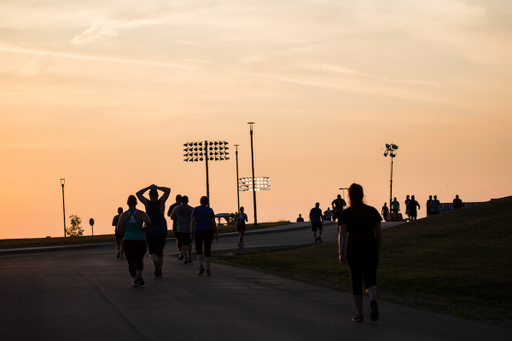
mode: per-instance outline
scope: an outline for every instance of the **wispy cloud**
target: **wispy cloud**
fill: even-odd
[[[111,20],[102,19],[104,20],[98,20],[93,22],[90,27],[80,34],[73,39],[71,43],[76,44],[82,44],[86,43],[105,37],[114,37],[119,35],[123,31],[131,29],[138,27],[150,25],[155,25],[161,23],[161,21],[154,19],[147,19],[127,21]]]

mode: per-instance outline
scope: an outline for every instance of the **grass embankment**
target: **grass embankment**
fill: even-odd
[[[10,239],[0,240],[0,249],[28,248],[35,247],[44,247],[57,246],[76,245],[110,243],[115,242],[114,234],[107,235],[90,236],[70,237],[41,238],[23,239]],[[249,224],[246,225],[246,230],[254,230],[290,224],[290,221],[279,221],[275,222],[261,223],[257,225]],[[235,225],[223,225],[218,227],[218,233],[228,233],[237,231]],[[173,238],[174,236],[171,230],[170,230],[167,238]]]
[[[512,196],[389,228],[383,230],[383,240],[378,273],[379,298],[404,304],[426,308],[473,320],[490,320],[512,326],[512,320],[512,208]],[[339,290],[350,291],[351,283],[348,268],[342,267],[337,258],[337,243],[326,243],[319,245],[268,252],[257,252],[215,256],[215,260],[229,264],[261,270],[290,278]]]

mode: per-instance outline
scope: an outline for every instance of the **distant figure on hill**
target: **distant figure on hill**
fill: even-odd
[[[432,215],[432,210],[431,212],[432,205],[431,205],[433,198],[432,200],[432,195],[430,195],[429,198],[426,203],[426,211],[427,217]]]
[[[459,195],[456,195],[455,199],[453,201],[453,208],[456,209],[463,208],[464,206],[463,202],[462,201],[459,197]]]
[[[146,232],[146,236],[149,252],[149,257],[154,266],[154,273],[155,277],[162,278],[163,252],[166,242],[166,235],[168,234],[167,223],[164,215],[165,213],[165,203],[169,196],[172,189],[165,187],[160,187],[153,184],[140,190],[135,194],[142,204],[143,202],[147,214],[151,220],[151,225]],[[149,190],[149,200],[144,197],[144,193]],[[159,197],[158,190],[164,193],[160,199]]]
[[[299,216],[296,221],[297,222],[304,222],[304,219],[301,215],[300,213]]]
[[[415,200],[415,196],[413,195],[412,194],[411,199],[408,204],[408,206],[409,216],[410,220],[417,220],[417,209],[420,209],[420,207],[419,203]]]
[[[247,214],[244,213],[244,207],[240,207],[240,211],[235,217],[236,224],[238,233],[239,233],[239,240],[238,247],[243,249],[244,245],[244,235],[246,228],[246,223],[248,220]]]
[[[328,207],[326,211],[324,211],[324,221],[331,221],[332,215],[332,213],[329,207]]]
[[[373,207],[366,205],[363,200],[364,196],[363,189],[359,184],[352,184],[349,189],[349,193],[350,207],[343,211],[342,215],[339,219],[338,223],[341,227],[338,240],[339,248],[339,260],[344,265],[348,264],[352,281],[352,291],[356,309],[356,314],[352,320],[354,322],[363,322],[363,281],[368,293],[371,311],[370,316],[371,321],[377,321],[379,317],[378,305],[376,300],[377,296],[377,284],[376,280],[380,249],[382,240],[381,225],[382,218],[377,210]]]
[[[381,213],[385,221],[387,221],[389,213],[389,209],[386,202],[385,201],[384,205],[381,210]]]
[[[335,212],[335,218],[338,219],[339,219],[344,208],[347,204],[346,204],[345,200],[340,197],[342,196],[338,194],[336,199],[332,201],[331,206],[332,204],[333,209]]]
[[[410,220],[409,210],[408,205],[411,200],[410,197],[410,195],[406,195],[406,199],[404,203],[405,203],[406,213],[406,214]]]
[[[170,206],[168,211],[167,214],[171,219],[173,223],[172,226],[173,235],[176,237],[177,225],[177,224],[176,220],[171,218],[172,212],[173,210],[182,203],[182,195],[178,194],[177,194],[175,199],[175,203]],[[178,256],[178,260],[183,260],[184,258],[183,254],[178,244],[178,239],[176,238],[176,246],[178,250],[179,254]]]
[[[434,215],[439,214],[441,210],[441,206],[439,200],[437,199],[437,195],[434,195],[434,200],[432,200],[431,205],[431,214]]]
[[[321,237],[323,229],[323,218],[321,209],[319,208],[320,204],[318,202],[314,205],[316,206],[310,210],[309,218],[312,225],[312,230],[314,235],[315,243],[318,242],[322,242],[322,241]],[[318,232],[318,239],[317,236],[317,230]]]
[[[394,197],[394,199],[392,203],[391,204],[391,212],[393,213],[392,220],[394,221],[398,220],[398,214],[400,210],[400,206],[399,202],[398,202],[396,197]]]
[[[115,226],[115,234],[117,254],[117,258],[124,259],[124,257],[123,252],[124,254],[123,246],[123,242],[124,234],[121,233],[118,229],[118,224],[120,215],[123,213],[123,208],[119,206],[118,210],[118,214],[114,217],[112,222],[112,226]]]
[[[133,279],[132,287],[138,287],[144,285],[145,283],[142,276],[143,266],[144,268],[143,259],[147,249],[146,239],[145,235],[147,228],[151,226],[151,221],[148,215],[142,211],[136,209],[137,201],[136,197],[133,195],[129,195],[127,202],[129,209],[120,215],[118,226],[119,232],[124,234],[124,240],[123,245],[127,261],[129,265],[129,272]]]
[[[183,260],[184,264],[191,263],[193,262],[192,257],[192,240],[190,234],[190,230],[191,218],[193,207],[188,205],[189,199],[186,195],[180,198],[182,203],[174,208],[171,213],[171,218],[176,224],[176,231],[175,236],[178,242],[178,246],[180,249],[183,256]]]

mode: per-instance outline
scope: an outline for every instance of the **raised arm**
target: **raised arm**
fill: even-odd
[[[146,206],[148,203],[149,201],[150,200],[145,197],[144,198],[144,193],[153,188],[157,188],[156,187],[155,185],[151,185],[147,187],[140,190],[136,193],[136,195],[140,202]]]
[[[374,228],[377,239],[377,243],[379,254],[380,252],[382,240],[381,226],[381,222],[379,222]]]

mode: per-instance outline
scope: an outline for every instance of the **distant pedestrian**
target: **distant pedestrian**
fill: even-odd
[[[459,195],[456,195],[455,199],[453,201],[453,208],[456,209],[463,208],[464,206],[463,202],[462,201],[459,197]]]
[[[410,195],[406,195],[406,199],[404,203],[405,203],[406,213],[407,216],[410,220],[409,208],[408,208],[409,206],[408,205],[411,200],[410,197]]]
[[[312,230],[314,235],[315,243],[318,242],[323,242],[321,238],[322,233],[323,229],[323,218],[321,209],[319,208],[320,204],[318,202],[314,205],[316,206],[310,210],[309,218],[312,225]],[[317,236],[317,230],[318,232],[318,239]]]
[[[371,321],[377,321],[379,317],[378,305],[376,300],[377,296],[377,285],[376,276],[382,239],[381,226],[382,218],[377,210],[373,207],[364,204],[363,197],[364,197],[363,188],[357,184],[352,184],[349,189],[350,207],[343,211],[342,215],[339,219],[338,223],[341,227],[338,240],[339,246],[339,256],[340,262],[344,265],[348,264],[352,281],[352,291],[356,308],[356,314],[352,320],[354,322],[364,322],[363,309],[363,293],[362,289],[363,281],[369,295],[371,312],[370,317]]]
[[[431,203],[431,213],[432,215],[436,215],[440,213],[441,211],[441,206],[439,200],[437,199],[437,195],[434,195],[434,198]]]
[[[304,222],[304,219],[301,215],[300,213],[299,216],[296,221],[297,222]]]
[[[341,215],[341,213],[346,205],[347,205],[344,199],[338,194],[336,199],[332,201],[331,206],[332,206],[334,211],[335,211],[335,216],[338,220]]]
[[[191,237],[195,244],[197,256],[199,263],[199,268],[198,275],[202,275],[206,272],[206,276],[211,276],[210,266],[211,264],[211,247],[214,239],[218,241],[217,229],[215,221],[215,215],[213,210],[208,205],[209,201],[208,197],[204,196],[200,198],[200,206],[194,207],[192,214],[192,218],[190,226]],[[204,255],[203,252],[203,243],[204,245]]]
[[[399,202],[398,202],[396,197],[394,197],[394,199],[392,203],[391,204],[391,212],[393,213],[392,218],[393,221],[398,221],[398,215],[400,210],[400,206]]]
[[[413,195],[412,195],[407,207],[408,207],[409,214],[410,220],[417,220],[417,210],[421,208],[420,207],[419,203],[415,200],[415,196]]]
[[[175,236],[178,242],[178,246],[180,250],[184,256],[183,260],[184,264],[191,263],[193,262],[192,257],[192,241],[190,233],[190,229],[191,219],[193,208],[192,206],[188,205],[190,199],[186,196],[181,197],[181,204],[175,207],[171,213],[171,219],[176,222],[176,232]]]
[[[115,234],[117,254],[117,258],[124,259],[123,242],[124,234],[121,234],[119,230],[118,229],[118,224],[120,215],[123,213],[123,208],[119,206],[118,210],[118,214],[113,218],[112,224],[115,228]]]
[[[133,279],[132,287],[138,287],[144,285],[145,283],[142,276],[143,266],[143,259],[147,249],[145,234],[147,228],[151,226],[151,221],[148,215],[142,211],[136,209],[137,201],[136,197],[133,195],[129,195],[127,202],[129,209],[120,215],[118,225],[118,231],[124,235],[124,250],[127,261],[129,265],[129,272]]]
[[[237,230],[239,234],[239,240],[238,247],[243,249],[244,245],[244,235],[246,228],[246,223],[248,220],[247,214],[244,213],[244,207],[240,207],[240,211],[235,217],[236,224]]]
[[[388,221],[389,209],[386,202],[385,201],[383,208],[382,206],[381,213],[382,215],[384,220],[387,221]]]
[[[173,220],[171,216],[173,210],[182,203],[182,195],[178,194],[177,194],[175,198],[175,203],[174,203],[170,206],[168,211],[167,213],[168,217],[170,217],[172,221],[172,227],[173,235],[176,237],[177,229],[177,225],[176,220]],[[182,252],[178,244],[178,239],[176,238],[176,246],[179,254],[178,256],[178,260],[183,260],[184,257]]]
[[[432,195],[429,195],[429,198],[426,203],[426,209],[427,217],[432,215],[432,213],[431,208],[432,208],[431,204],[433,199],[432,200]]]
[[[324,210],[324,221],[331,221],[332,217],[332,210],[331,212],[330,208],[329,206],[325,212]]]
[[[153,184],[138,191],[136,195],[140,202],[144,204],[146,212],[150,218],[152,223],[150,228],[146,232],[146,238],[148,246],[150,259],[154,266],[154,273],[155,277],[162,278],[163,252],[166,242],[166,235],[168,234],[167,223],[164,215],[165,211],[165,203],[169,196],[172,189],[165,187],[160,187]],[[144,197],[144,193],[149,190],[149,200]],[[164,194],[159,198],[158,192],[160,189]]]

